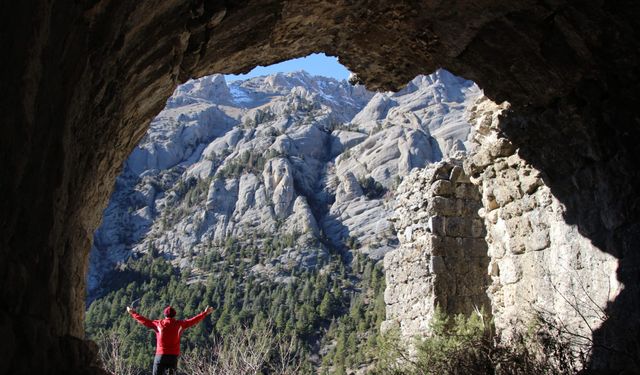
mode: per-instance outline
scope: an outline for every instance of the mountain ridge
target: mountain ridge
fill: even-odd
[[[177,88],[164,109],[152,122],[148,133],[126,162],[100,228],[96,231],[88,279],[89,302],[100,295],[103,277],[133,254],[148,251],[152,248],[170,258],[180,267],[190,267],[190,259],[206,244],[221,243],[230,237],[238,239],[250,233],[290,234],[298,238],[284,259],[274,259],[259,272],[284,277],[295,267],[312,267],[331,250],[344,251],[358,250],[378,260],[398,243],[387,219],[393,210],[393,189],[413,168],[421,168],[446,156],[467,150],[470,130],[463,111],[482,93],[474,84],[441,70],[428,76],[418,76],[398,93],[372,93],[359,86],[302,72],[283,73],[227,83],[221,74],[190,81]]]

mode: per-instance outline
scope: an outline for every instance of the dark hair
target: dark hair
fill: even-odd
[[[171,306],[167,306],[164,310],[163,312],[165,316],[171,318],[175,316],[176,315],[176,311]]]

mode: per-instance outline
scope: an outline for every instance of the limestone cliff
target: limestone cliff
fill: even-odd
[[[227,83],[221,74],[190,81],[178,87],[164,109],[151,123],[150,129],[126,162],[100,228],[96,231],[88,278],[89,302],[109,289],[108,274],[130,257],[152,249],[170,258],[180,267],[192,267],[192,258],[214,245],[260,237],[294,236],[296,240],[287,250],[287,258],[272,258],[265,267],[253,271],[281,279],[294,268],[314,268],[318,260],[326,259],[330,248],[338,250],[357,250],[377,260],[398,244],[388,218],[393,212],[395,186],[414,168],[421,168],[447,155],[462,152],[470,145],[470,127],[465,114],[483,92],[473,83],[441,70],[427,76],[418,76],[402,91],[373,93],[361,86],[301,72],[283,73]]]

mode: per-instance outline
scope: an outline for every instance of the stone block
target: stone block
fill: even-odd
[[[488,248],[487,244],[485,240],[481,238],[463,238],[462,241],[462,246],[466,255],[472,257],[480,257],[487,256],[488,252]]]
[[[470,257],[469,262],[468,260],[469,267],[473,270],[475,274],[480,276],[482,280],[485,280],[487,275],[485,271],[490,261],[490,259],[487,254],[480,256]]]
[[[504,170],[509,167],[508,166],[505,160],[498,160],[494,163],[494,167],[495,171],[500,171]]]
[[[553,197],[549,189],[545,187],[545,189],[539,189],[534,196],[536,197],[537,202],[538,206],[542,208],[545,207],[550,206],[553,202]]]
[[[437,180],[432,184],[431,191],[434,196],[443,196],[448,197],[452,195],[453,195],[454,189],[453,190],[453,185],[450,181],[446,180]]]
[[[507,220],[521,216],[524,212],[521,204],[521,200],[510,203],[506,205],[501,209],[499,213],[499,217],[504,220]]]
[[[440,247],[441,247],[443,242],[446,237],[439,236],[432,233],[427,233],[424,239],[425,247],[429,248],[424,250],[429,251],[433,252],[435,248],[436,249]]]
[[[496,241],[495,243],[492,243],[488,245],[488,250],[487,252],[490,257],[495,259],[499,259],[503,258],[506,254],[506,248],[504,243],[500,241]]]
[[[434,177],[435,178],[439,180],[446,180],[449,178],[451,169],[453,168],[452,164],[451,164],[447,162],[440,162],[440,163],[436,165],[436,168],[433,173]]]
[[[506,161],[509,166],[513,168],[515,167],[519,167],[523,162],[523,160],[516,154],[507,157]]]
[[[460,199],[466,199],[479,200],[481,199],[481,195],[477,186],[469,183],[462,183],[456,184],[455,191],[456,197]]]
[[[526,249],[525,242],[520,238],[514,238],[516,239],[511,239],[508,243],[508,249],[511,254],[513,254],[517,255],[525,253]]]
[[[494,195],[487,195],[483,202],[484,207],[486,208],[487,212],[490,212],[500,207]]]
[[[427,211],[430,215],[437,216],[453,216],[458,215],[458,205],[456,199],[448,198],[440,196],[436,196],[430,199],[427,207]]]
[[[538,187],[543,185],[542,181],[541,179],[537,177],[532,175],[527,175],[529,176],[520,176],[520,186],[523,193],[528,194],[532,194],[536,191]]]
[[[512,257],[508,257],[501,260],[498,265],[499,267],[500,282],[504,285],[514,284],[520,280],[522,276],[522,271],[519,265]]]
[[[462,217],[450,217],[446,219],[445,226],[445,235],[453,237],[472,237],[472,223],[473,219]]]
[[[447,268],[445,264],[444,260],[442,256],[432,256],[430,259],[430,265],[429,267],[433,274],[445,273],[447,272]]]
[[[507,232],[509,234],[509,238],[507,242],[508,247],[510,252],[514,254],[520,254],[525,252],[525,244],[531,232],[531,227],[528,218],[520,216],[505,221]]]
[[[506,157],[510,156],[515,153],[516,148],[510,141],[505,138],[499,138],[497,141],[490,145],[488,149],[489,153],[493,158],[500,157]]]
[[[531,211],[537,208],[537,201],[535,197],[535,195],[529,195],[527,194],[522,197],[519,201],[519,205],[521,208],[523,212]]]
[[[492,164],[494,158],[492,157],[487,149],[481,148],[476,153],[471,155],[465,162],[465,168],[473,175],[477,173],[482,173],[486,167]]]
[[[519,182],[516,180],[515,182],[511,181],[498,186],[493,190],[493,194],[495,198],[496,202],[498,206],[504,206],[513,201],[521,198],[522,194],[519,188]]]
[[[517,304],[518,298],[518,291],[516,285],[509,285],[502,288],[504,309],[503,314],[507,316],[518,316],[521,308],[513,308]]]
[[[480,200],[472,199],[455,199],[456,207],[456,211],[458,215],[463,216],[469,217],[473,217],[478,215],[481,208],[483,208],[482,204]]]
[[[537,251],[542,250],[546,248],[550,245],[549,230],[545,229],[536,231],[531,234],[526,242],[525,246],[527,251]]]
[[[476,238],[484,238],[486,235],[486,231],[484,223],[484,220],[478,219],[472,219],[471,224],[471,237]]]
[[[441,279],[449,280],[453,280],[457,274],[463,274],[467,272],[468,266],[465,260],[461,258],[451,257],[446,256],[442,258],[447,271],[447,274],[438,277]]]
[[[397,288],[392,285],[387,285],[387,286],[384,291],[384,299],[385,303],[387,306],[387,311],[389,312],[390,305],[391,305],[395,304],[399,302],[399,298],[400,296],[397,290],[396,291]]]
[[[464,172],[463,168],[459,166],[454,166],[451,171],[449,178],[449,180],[453,183],[457,183],[464,182],[468,183],[469,179]]]
[[[429,218],[428,224],[428,228],[430,232],[436,235],[443,236],[445,235],[445,218],[443,217],[437,216],[433,216]]]
[[[479,181],[492,181],[490,180],[496,177],[496,173],[495,169],[491,166],[490,166],[483,172]],[[475,181],[474,184],[476,184]]]
[[[446,243],[447,237],[445,237],[433,236],[438,239],[436,240],[438,241],[432,241],[431,243],[432,245],[429,250],[430,250],[430,255],[435,256],[448,256]]]
[[[463,242],[464,238],[460,237],[446,237],[444,242],[446,247],[445,252],[446,256],[452,258],[463,258],[466,256]]]
[[[411,242],[413,237],[413,227],[411,226],[407,226],[409,227],[406,227],[403,233],[404,238],[405,242]]]
[[[495,277],[499,277],[500,275],[498,262],[496,261],[491,261],[488,266],[488,267],[487,271],[490,276]]]
[[[434,285],[435,289],[436,297],[449,296],[455,295],[457,286],[454,278],[450,277],[452,272],[450,268],[447,268],[447,271],[437,274],[436,280]]]
[[[412,265],[407,271],[407,278],[411,283],[416,282],[414,280],[421,281],[425,279],[430,274],[428,266],[425,262],[417,262]]]
[[[499,210],[494,210],[490,212],[487,212],[484,217],[488,222],[495,225],[498,221],[499,217]]]
[[[398,257],[398,261],[394,264],[400,265],[407,262],[418,262],[424,259],[427,249],[423,246],[413,245],[409,246],[405,245],[398,249],[393,252],[398,252],[402,250]]]

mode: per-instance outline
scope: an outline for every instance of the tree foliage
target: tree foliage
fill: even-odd
[[[370,349],[380,323],[384,318],[384,280],[380,266],[358,254],[350,264],[345,264],[342,257],[334,255],[318,264],[315,269],[293,269],[288,282],[277,282],[264,275],[251,272],[252,267],[280,254],[295,241],[290,235],[277,238],[264,238],[258,246],[232,239],[219,246],[212,245],[205,253],[194,256],[191,267],[177,268],[155,251],[151,251],[137,258],[132,258],[119,270],[109,275],[111,292],[92,302],[86,314],[86,331],[89,337],[100,342],[102,336],[115,334],[119,338],[118,351],[131,371],[142,371],[150,366],[155,347],[155,336],[153,332],[138,324],[125,313],[126,307],[139,298],[137,310],[152,319],[161,317],[162,309],[169,303],[177,309],[179,318],[187,318],[200,312],[208,305],[216,307],[212,317],[186,331],[182,337],[182,349],[186,352],[222,345],[242,328],[250,339],[269,326],[273,337],[296,348],[294,361],[299,361],[301,368],[325,368],[330,372],[339,372],[342,367],[356,367],[371,360]],[[278,362],[270,356],[266,367]],[[334,360],[345,366],[332,366]]]

